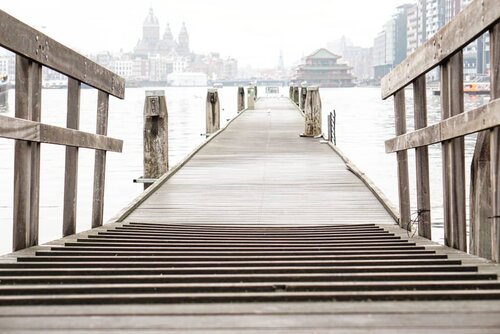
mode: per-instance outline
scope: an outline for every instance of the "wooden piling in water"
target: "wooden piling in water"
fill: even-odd
[[[289,96],[290,100],[293,100],[293,86],[290,86],[289,89]]]
[[[244,87],[240,87],[242,86],[238,87],[237,106],[237,111],[240,112],[245,109],[245,99],[244,101],[245,96],[245,92]]]
[[[299,108],[303,111],[305,110],[305,106],[307,94],[307,87],[301,87],[300,90],[300,97]]]
[[[207,95],[206,106],[206,134],[208,135],[214,133],[220,129],[220,104],[218,96],[218,92],[217,89],[208,89]]]
[[[168,114],[165,93],[162,89],[155,91],[146,91],[146,96],[144,106],[144,126],[143,133],[144,155],[144,179],[157,179],[167,172],[169,167],[168,152]],[[150,186],[150,183],[144,183],[144,189]]]
[[[255,108],[255,87],[253,86],[249,86],[247,89],[247,109],[252,110]]]
[[[299,88],[298,86],[294,86],[293,89],[293,101],[298,107],[299,105]]]
[[[322,134],[321,124],[322,122],[322,118],[321,114],[322,110],[320,95],[318,86],[311,86],[307,88],[307,92],[304,111],[305,117],[305,130],[302,136],[308,137],[312,137],[317,136]],[[296,91],[298,94],[298,86]]]

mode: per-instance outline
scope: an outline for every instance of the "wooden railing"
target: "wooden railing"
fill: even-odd
[[[399,65],[382,80],[382,99],[394,96],[396,132],[397,137],[386,141],[386,152],[397,152],[400,222],[402,228],[409,228],[410,218],[410,201],[407,150],[415,148],[416,153],[417,207],[419,215],[419,234],[427,238],[431,238],[431,228],[428,145],[441,143],[443,162],[443,200],[445,241],[446,245],[463,251],[467,251],[466,234],[466,200],[464,146],[464,135],[481,132],[481,136],[488,136],[487,141],[490,145],[490,164],[491,189],[481,189],[481,192],[491,192],[491,203],[480,203],[485,207],[491,204],[491,214],[487,217],[483,217],[481,224],[491,224],[491,257],[496,261],[500,260],[500,102],[500,8],[498,0],[475,0],[428,41]],[[490,33],[491,102],[472,111],[464,112],[463,83],[463,48],[486,31]],[[427,127],[426,90],[425,73],[438,66],[440,70],[441,110],[442,121]],[[413,85],[414,105],[415,131],[407,134],[406,121],[405,88],[409,85]]]
[[[119,140],[107,137],[109,94],[124,99],[124,80],[115,74],[0,10],[0,46],[16,53],[15,106],[15,117],[0,116],[0,137],[15,139],[14,174],[14,207],[13,250],[15,251],[38,244],[40,169],[40,143],[66,145],[65,178],[63,220],[63,237],[75,233],[77,202],[78,148],[95,149],[94,186],[92,217],[92,227],[102,226],[103,214],[106,156],[106,151],[121,152],[123,143]],[[42,65],[68,76],[67,127],[63,128],[41,123]],[[97,119],[96,134],[79,131],[80,96],[81,82],[98,89]]]

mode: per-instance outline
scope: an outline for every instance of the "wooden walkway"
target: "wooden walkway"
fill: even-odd
[[[361,180],[348,170],[342,159],[327,145],[316,139],[298,137],[303,129],[303,115],[286,99],[259,99],[256,110],[245,111],[159,186],[149,190],[150,196],[135,204],[125,220],[3,257],[0,263],[0,333],[22,332],[163,333],[397,333],[498,333],[500,329],[500,284],[497,265],[418,237],[409,238]]]

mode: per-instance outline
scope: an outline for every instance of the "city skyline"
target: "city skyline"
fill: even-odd
[[[99,2],[92,0],[81,3],[71,3],[59,0],[50,0],[42,2],[35,2],[27,0],[20,0],[2,4],[2,9],[24,21],[29,22],[36,28],[62,42],[84,53],[96,53],[102,51],[132,51],[140,36],[142,22],[151,6],[159,18],[162,33],[168,23],[172,31],[179,31],[183,22],[187,23],[190,34],[192,50],[197,53],[219,52],[223,57],[236,57],[242,66],[265,67],[269,68],[277,65],[279,52],[283,50],[285,67],[295,65],[301,58],[320,47],[325,46],[327,42],[343,35],[349,36],[355,44],[368,47],[372,44],[373,34],[387,18],[396,6],[408,2],[401,0],[389,0],[379,3],[364,0],[340,1],[313,0],[306,6],[300,1],[278,1],[270,3],[262,0],[252,1],[252,6],[225,0],[208,3],[202,3],[192,0],[177,3],[154,0],[148,3],[133,1],[111,1]]]

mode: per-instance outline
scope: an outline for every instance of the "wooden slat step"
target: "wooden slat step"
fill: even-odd
[[[384,291],[340,292],[301,292],[247,293],[200,293],[184,294],[180,293],[174,294],[157,293],[147,294],[121,294],[59,295],[42,295],[0,296],[0,305],[36,305],[85,304],[149,304],[160,303],[164,304],[193,303],[264,302],[279,302],[340,301],[366,301],[423,300],[491,300],[500,298],[500,289],[492,290],[450,290],[428,291]]]
[[[400,291],[411,290],[489,290],[500,289],[500,282],[488,280],[482,281],[457,281],[423,282],[414,281],[406,282],[326,282],[304,283],[295,282],[271,283],[221,283],[191,284],[75,284],[69,284],[61,286],[39,285],[12,285],[0,286],[0,295],[59,294],[87,294],[91,291],[98,294],[131,293],[193,293],[224,292],[285,292],[338,291],[387,291],[396,290]]]
[[[396,282],[409,281],[438,281],[461,280],[496,280],[497,276],[493,274],[470,272],[421,272],[417,273],[355,273],[315,274],[311,273],[295,274],[291,273],[281,274],[259,274],[245,275],[241,274],[199,275],[126,275],[128,276],[114,275],[103,276],[95,275],[77,276],[73,275],[49,276],[44,275],[36,276],[3,276],[0,280],[1,284],[102,284],[139,283],[143,284],[150,283],[201,283],[258,282],[351,282],[388,281]]]

